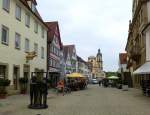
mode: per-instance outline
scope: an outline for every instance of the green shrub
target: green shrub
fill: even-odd
[[[10,80],[6,79],[0,78],[0,86],[9,86],[10,84]]]
[[[22,84],[24,84],[28,83],[28,78],[24,77],[23,78],[19,78],[19,82]]]

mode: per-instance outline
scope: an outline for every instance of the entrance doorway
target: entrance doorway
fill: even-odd
[[[27,88],[27,92],[29,92],[29,88],[30,84],[29,85],[30,75],[30,66],[28,65],[24,65],[23,73],[24,77],[28,79]]]
[[[52,82],[50,84],[52,88],[56,88],[57,86],[57,84],[60,79],[60,73],[54,72],[49,72],[49,74],[48,79]]]
[[[20,76],[19,71],[20,73],[20,68],[18,66],[14,66],[13,70],[14,74],[13,75],[13,79],[14,89],[17,90],[18,90],[19,82],[18,84],[19,78],[19,74]]]

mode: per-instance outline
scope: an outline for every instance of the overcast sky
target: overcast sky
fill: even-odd
[[[40,13],[44,20],[45,21],[58,21],[59,23],[60,30],[61,34],[61,37],[63,44],[75,44],[76,46],[77,54],[83,58],[83,59],[87,60],[87,57],[92,55],[96,55],[98,48],[100,48],[103,55],[104,66],[104,70],[107,71],[117,71],[118,67],[118,57],[120,52],[124,52],[125,47],[127,39],[128,31],[128,25],[129,21],[131,18],[132,4],[132,0],[37,0],[38,4],[38,9]]]

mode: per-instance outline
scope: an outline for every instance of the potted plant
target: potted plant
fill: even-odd
[[[6,87],[10,85],[10,80],[2,78],[0,78],[0,99],[2,99],[6,98],[7,93],[6,88]]]
[[[26,94],[27,92],[27,88],[28,78],[24,77],[23,78],[19,78],[20,88],[20,93],[22,94]]]

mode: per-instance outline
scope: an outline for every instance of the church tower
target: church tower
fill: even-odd
[[[105,72],[103,70],[103,65],[102,54],[100,49],[98,49],[98,52],[96,56],[92,56],[88,57],[89,68],[91,71],[93,80],[94,79],[101,80],[101,79],[106,77]]]
[[[96,57],[97,67],[97,68],[101,69],[98,71],[102,71],[103,69],[103,63],[102,58],[102,54],[100,49],[98,49],[98,52]]]

